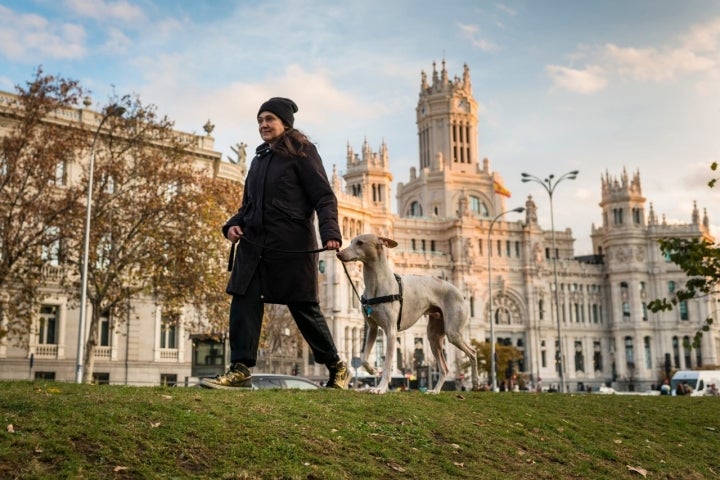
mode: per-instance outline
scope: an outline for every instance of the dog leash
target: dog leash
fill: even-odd
[[[401,277],[397,274],[393,274],[399,286],[399,293],[397,294],[387,295],[368,299],[358,293],[346,267],[344,262],[341,262],[342,265],[350,284],[361,305],[363,314],[367,320],[372,312],[372,305],[383,303],[389,303],[397,300],[400,304],[400,308],[397,320],[397,328],[399,332],[403,305],[403,287]]]
[[[310,254],[317,253],[328,250],[325,246],[321,248],[312,250],[294,251],[281,249],[272,247],[268,247],[257,243],[247,239],[246,237],[242,236],[240,239],[252,245],[260,248],[288,254]],[[240,241],[232,244],[230,251],[228,265],[228,271],[232,271],[232,269],[236,252],[236,249]]]
[[[355,294],[362,306],[361,311],[365,320],[364,325],[363,339],[363,343],[360,351],[364,354],[366,346],[368,323],[368,317],[372,310],[368,312],[362,304],[362,297],[358,292],[351,278],[346,266],[344,262],[341,261],[341,265],[342,265],[349,282]]]

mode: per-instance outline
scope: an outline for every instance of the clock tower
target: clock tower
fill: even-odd
[[[401,216],[418,217],[455,217],[459,211],[467,211],[480,217],[489,217],[502,210],[504,199],[495,193],[495,185],[503,185],[500,176],[489,171],[489,162],[486,158],[480,165],[478,141],[478,105],[473,96],[469,68],[464,64],[462,77],[449,78],[444,59],[440,71],[433,65],[432,77],[428,79],[427,73],[422,72],[419,98],[416,113],[419,147],[419,166],[411,168],[409,182],[398,186],[398,212]]]
[[[416,110],[419,140],[420,168],[429,168],[433,170],[448,168],[458,171],[466,171],[476,165],[478,154],[477,138],[478,134],[478,106],[472,95],[469,68],[465,64],[462,78],[449,79],[444,59],[440,73],[433,62],[432,84],[428,83],[427,75],[422,71],[420,99]]]

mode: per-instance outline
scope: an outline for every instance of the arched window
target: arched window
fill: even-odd
[[[410,217],[422,217],[423,213],[422,211],[422,207],[419,202],[415,201],[413,201],[410,205],[408,213],[409,218]]]
[[[651,345],[651,337],[645,335],[644,340],[644,347],[645,367],[647,370],[652,369]]]
[[[582,341],[578,340],[574,341],[575,353],[575,370],[578,372],[585,372],[584,361],[584,357],[582,345]]]
[[[688,305],[686,300],[683,300],[679,302],[678,307],[679,305],[680,319],[683,320],[689,320]]]
[[[635,363],[634,356],[634,349],[632,337],[626,336],[624,340],[625,342],[625,349],[626,365],[630,368],[634,367]]]
[[[482,201],[479,197],[470,195],[469,200],[470,208],[472,212],[482,217],[489,217],[489,212],[487,206]]]

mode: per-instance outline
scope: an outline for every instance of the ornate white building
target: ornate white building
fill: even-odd
[[[481,342],[490,340],[490,318],[498,342],[517,347],[525,356],[516,367],[534,382],[541,378],[544,386],[560,383],[556,359],[559,333],[566,390],[574,391],[611,382],[616,389],[647,389],[660,379],[668,358],[672,369],[720,364],[720,328],[716,324],[703,335],[701,349],[686,349],[683,341],[691,339],[707,317],[717,318],[717,296],[689,301],[670,312],[650,313],[645,306],[651,300],[670,295],[687,280],[682,271],[662,255],[657,242],[662,237],[710,238],[708,217],[694,208],[686,225],[670,225],[658,218],[643,196],[639,173],[619,172],[615,175],[599,172],[603,225],[592,228],[593,255],[576,257],[573,250],[574,238],[570,229],[557,230],[554,234],[537,223],[537,207],[532,197],[527,197],[523,216],[507,212],[500,173],[492,171],[488,159],[480,160],[478,144],[478,107],[472,92],[469,69],[466,65],[461,77],[449,78],[444,61],[439,72],[434,64],[431,79],[422,73],[416,114],[419,144],[418,165],[410,169],[408,181],[397,184],[397,214],[392,213],[392,178],[388,148],[383,142],[376,153],[365,140],[359,153],[347,145],[345,172],[332,171],[331,180],[339,201],[340,221],[345,245],[359,233],[372,232],[395,239],[399,245],[390,253],[395,272],[432,275],[452,281],[464,294],[472,315],[466,338]],[[137,314],[119,330],[108,327],[96,355],[95,371],[99,382],[138,384],[181,383],[201,367],[221,368],[226,358],[211,344],[193,343],[187,330],[163,330],[162,307],[139,298],[135,306]],[[50,378],[71,381],[75,375],[78,311],[69,307],[66,299],[58,295],[39,308],[36,329],[27,349],[15,346],[6,339],[0,340],[0,379]],[[342,357],[357,357],[363,344],[364,322],[353,287],[333,251],[321,254],[321,302]],[[374,349],[374,361],[400,375],[413,367],[416,353],[424,351],[424,361],[433,367],[425,338],[426,320],[422,318],[413,328],[390,340],[397,343],[396,365],[383,365],[384,338],[381,334]],[[244,145],[238,145],[238,162],[222,162],[209,131],[206,136],[197,136],[194,156],[212,166],[214,174],[241,182],[245,174]],[[296,366],[300,374],[319,379],[326,378],[325,366],[313,364],[306,344]],[[458,379],[465,373],[455,347],[446,347],[450,366]],[[68,113],[70,121],[95,122],[98,114],[83,109]],[[348,269],[356,290],[363,292],[360,264],[350,264]],[[53,275],[63,273],[59,267],[48,268],[48,288],[52,288]],[[8,93],[0,95],[0,117],[5,103],[13,100]],[[554,257],[556,262],[558,308],[555,308]],[[488,310],[490,281],[492,285],[492,316]],[[82,159],[70,167],[79,175]]]
[[[472,312],[467,338],[489,342],[491,316],[497,342],[517,347],[525,355],[517,368],[535,382],[540,378],[544,386],[561,384],[557,366],[558,317],[566,390],[573,391],[612,382],[615,389],[647,389],[660,380],[668,354],[672,370],[720,363],[720,330],[716,327],[704,334],[700,350],[685,349],[684,341],[691,340],[708,316],[716,316],[717,298],[691,300],[671,312],[651,313],[645,306],[650,300],[671,295],[673,290],[684,285],[686,275],[662,255],[657,241],[662,237],[710,238],[708,217],[694,209],[689,224],[671,226],[658,219],[642,194],[640,174],[601,175],[602,226],[592,228],[593,256],[575,257],[571,230],[555,231],[559,309],[555,309],[552,232],[541,228],[537,221],[537,207],[532,197],[526,198],[524,217],[502,216],[506,209],[500,174],[491,170],[488,159],[480,161],[478,143],[478,108],[472,92],[469,69],[466,65],[461,78],[449,79],[444,62],[439,72],[434,64],[430,80],[423,71],[416,111],[419,143],[419,165],[410,169],[408,181],[397,186],[397,216],[390,211],[392,177],[387,146],[383,143],[375,153],[365,140],[358,155],[348,145],[346,169],[342,177],[334,170],[331,178],[339,200],[341,225],[345,243],[359,233],[370,232],[393,238],[400,245],[389,252],[396,272],[431,275],[449,280],[463,292]],[[321,282],[324,310],[331,319],[337,344],[347,358],[358,356],[362,344],[364,321],[355,294],[339,261],[326,254]],[[395,371],[398,375],[412,368],[415,349],[425,345],[426,320],[422,319],[414,328],[398,335]],[[463,359],[453,346],[446,349],[458,379],[465,373],[460,366]],[[362,277],[359,265],[348,268],[358,291],[362,292]],[[383,368],[384,346],[375,345],[375,361]],[[488,280],[492,280],[492,316],[488,311]],[[308,366],[307,375],[321,375],[319,369]],[[490,223],[499,215],[490,235]],[[428,351],[424,360],[432,361]]]

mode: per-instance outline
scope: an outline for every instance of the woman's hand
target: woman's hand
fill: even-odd
[[[341,242],[337,240],[328,240],[325,245],[326,250],[337,250],[341,247]]]
[[[232,243],[236,243],[243,236],[243,232],[241,228],[238,226],[231,226],[228,230],[227,237]]]

